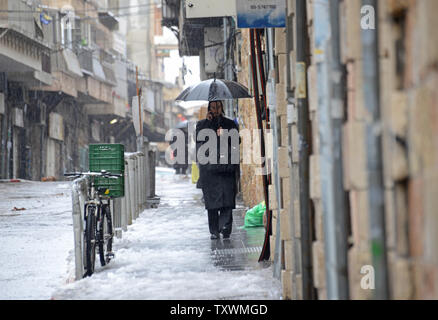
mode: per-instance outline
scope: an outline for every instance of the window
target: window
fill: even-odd
[[[75,18],[74,11],[69,9],[62,9],[61,12],[61,42],[64,47],[72,49],[73,47],[73,31],[75,23]]]
[[[75,48],[80,47],[80,46],[85,44],[83,41],[83,35],[81,21],[79,18],[76,18],[75,21],[75,28],[72,29],[72,35],[73,47]]]

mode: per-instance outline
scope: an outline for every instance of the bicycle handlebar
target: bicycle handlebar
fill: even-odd
[[[92,176],[99,176],[109,178],[113,178],[115,179],[124,176],[121,174],[114,174],[103,170],[100,172],[84,172],[68,173],[64,173],[64,176],[69,177]]]

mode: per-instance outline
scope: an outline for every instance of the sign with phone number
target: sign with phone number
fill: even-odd
[[[286,26],[286,0],[236,0],[237,22],[238,28],[281,28]]]

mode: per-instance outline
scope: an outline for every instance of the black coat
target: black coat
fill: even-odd
[[[236,180],[236,174],[239,168],[239,164],[231,164],[231,138],[228,142],[228,164],[219,164],[220,154],[220,138],[218,137],[217,150],[218,159],[216,164],[200,164],[198,160],[200,172],[200,183],[204,195],[205,209],[210,210],[224,208],[235,208],[235,200],[237,191]],[[230,130],[234,129],[238,130],[236,124],[228,118],[223,117],[218,121],[201,120],[196,124],[196,137],[198,137],[198,133],[203,129],[211,129],[215,132],[220,127]],[[205,142],[196,140],[197,151]],[[237,152],[239,149],[237,145]]]

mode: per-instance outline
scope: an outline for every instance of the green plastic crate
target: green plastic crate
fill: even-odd
[[[105,170],[112,173],[124,173],[124,145],[120,144],[91,144],[89,147],[89,170],[92,172],[100,172],[101,170]]]
[[[100,172],[101,170],[105,170],[111,173],[120,174],[124,174],[124,169],[125,165],[124,158],[124,145],[120,144],[93,144],[89,146],[89,170],[92,172]],[[108,197],[115,198],[123,197],[125,192],[124,187],[124,178],[111,179],[109,178],[97,177],[95,180],[95,187],[105,187],[109,190]]]
[[[119,178],[115,179],[110,178],[96,177],[95,180],[95,184],[96,188],[100,187],[104,187],[110,191],[104,195],[108,197],[111,198],[117,198],[124,197],[125,193],[124,186],[124,177]]]

